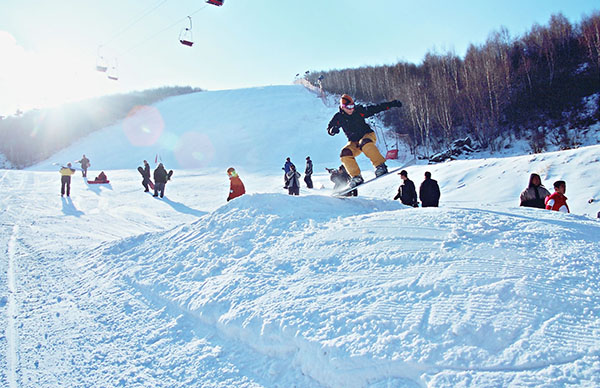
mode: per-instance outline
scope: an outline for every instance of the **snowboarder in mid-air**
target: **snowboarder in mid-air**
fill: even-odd
[[[365,106],[361,105],[355,105],[354,101],[350,95],[342,94],[340,101],[340,106],[339,110],[329,122],[327,130],[329,135],[333,136],[337,134],[341,127],[348,138],[348,142],[341,151],[340,157],[342,162],[351,178],[349,183],[349,187],[356,187],[364,182],[360,169],[355,159],[355,157],[363,153],[368,157],[375,168],[375,175],[378,177],[388,172],[384,157],[381,154],[376,146],[376,134],[365,121],[365,119],[383,111],[388,110],[393,107],[401,107],[402,103],[398,100],[372,105]]]

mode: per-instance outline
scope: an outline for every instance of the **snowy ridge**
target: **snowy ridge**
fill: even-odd
[[[363,387],[376,382],[393,381],[404,386],[444,386],[465,383],[465,372],[483,384],[514,374],[516,379],[545,381],[561,370],[599,358],[600,315],[597,308],[600,298],[592,285],[600,281],[599,224],[584,217],[563,216],[526,209],[516,214],[482,210],[409,209],[389,201],[344,201],[332,212],[331,198],[312,196],[291,199],[281,194],[247,195],[187,226],[179,227],[165,235],[148,234],[143,240],[124,241],[92,254],[83,269],[106,281],[125,282],[215,329],[225,338],[239,342],[262,355],[284,360],[325,387]],[[593,368],[585,373],[590,382],[600,370]],[[531,241],[536,241],[536,257],[531,257]],[[336,244],[341,235],[346,244]]]

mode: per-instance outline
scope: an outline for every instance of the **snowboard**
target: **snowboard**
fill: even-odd
[[[346,198],[346,194],[356,189],[357,189],[361,188],[370,183],[379,179],[400,171],[406,167],[404,166],[395,169],[389,170],[388,173],[366,180],[361,184],[357,186],[353,187],[351,187],[347,186],[340,190],[332,192],[332,196],[337,197]]]
[[[171,178],[173,174],[173,170],[169,170],[168,174],[167,175],[167,180],[168,182]]]
[[[150,189],[154,189],[154,184],[150,178],[148,178],[149,185]],[[141,166],[137,168],[139,169],[138,170],[143,177],[144,177],[144,170]]]

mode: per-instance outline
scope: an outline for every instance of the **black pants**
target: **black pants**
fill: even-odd
[[[154,195],[154,196],[158,196],[159,191],[161,199],[164,195],[165,187],[166,184],[162,182],[157,182],[156,184],[155,182]]]
[[[290,186],[289,185],[288,190],[289,195],[299,195],[299,189],[301,189],[297,186]]]
[[[61,195],[64,195],[65,193],[65,187],[66,189],[66,195],[69,196],[70,196],[70,190],[71,176],[62,176],[61,179]]]
[[[308,188],[311,189],[313,188],[313,183],[311,178],[311,174],[305,174],[304,180]]]
[[[83,177],[87,177],[87,167],[83,168],[82,166],[82,175]]]
[[[145,192],[149,191],[149,179],[147,178],[143,178],[142,184],[145,190]]]

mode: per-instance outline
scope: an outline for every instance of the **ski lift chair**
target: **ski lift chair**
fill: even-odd
[[[113,64],[109,70],[107,72],[107,78],[111,80],[117,81],[119,79],[118,74],[118,70],[117,63],[116,58]]]
[[[193,40],[192,29],[192,20],[190,16],[188,16],[189,22],[189,28],[187,28],[183,29],[180,33],[179,38],[180,43],[186,46],[190,47],[194,44]]]
[[[224,4],[224,0],[206,0],[206,3],[211,4],[217,6],[222,6]]]
[[[98,49],[98,54],[96,64],[96,70],[100,72],[106,72],[108,69],[108,65],[104,57],[101,52],[101,45]]]

